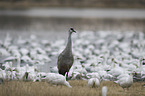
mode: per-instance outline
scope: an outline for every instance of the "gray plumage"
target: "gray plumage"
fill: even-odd
[[[68,78],[68,73],[70,69],[73,64],[74,60],[72,52],[72,45],[71,36],[73,32],[77,32],[73,30],[75,29],[71,28],[70,27],[68,40],[66,48],[61,52],[63,53],[60,53],[60,55],[58,57],[57,65],[59,74],[61,74],[65,76],[66,72],[67,72],[66,78],[67,76]]]

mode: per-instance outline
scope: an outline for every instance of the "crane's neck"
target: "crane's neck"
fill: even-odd
[[[67,52],[72,52],[72,47],[71,34],[73,34],[69,32],[69,35],[67,44],[66,48]]]

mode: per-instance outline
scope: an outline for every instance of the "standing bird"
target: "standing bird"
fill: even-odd
[[[88,86],[92,87],[93,88],[97,87],[97,89],[100,85],[100,80],[97,78],[92,78],[88,80]]]
[[[73,32],[77,33],[76,32],[73,28],[70,28],[69,31],[69,35],[67,45],[66,47],[58,57],[57,65],[59,74],[61,74],[65,76],[66,73],[66,79],[68,77],[68,73],[70,69],[73,64],[74,60],[72,52],[72,45],[71,36]]]
[[[125,88],[129,89],[129,88],[133,83],[133,75],[131,73],[130,75],[126,74],[123,74],[118,77],[120,79],[117,81],[118,83],[124,90],[125,92]]]

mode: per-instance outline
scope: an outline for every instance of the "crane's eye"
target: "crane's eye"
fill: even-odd
[[[69,29],[73,30],[75,29],[71,28]]]
[[[75,32],[76,34],[76,31],[72,28],[71,27],[69,31],[71,32]]]

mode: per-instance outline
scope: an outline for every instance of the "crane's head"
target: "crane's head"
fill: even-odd
[[[70,34],[71,33],[75,32],[76,34],[76,31],[71,27],[69,30]]]

